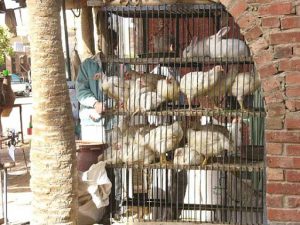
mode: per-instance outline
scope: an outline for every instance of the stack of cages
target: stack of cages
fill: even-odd
[[[123,6],[103,6],[98,13],[98,20],[100,24],[100,41],[103,46],[110,46],[103,55],[102,62],[106,76],[101,76],[100,87],[107,97],[108,107],[105,113],[107,122],[110,126],[107,131],[110,142],[102,160],[106,160],[106,167],[113,184],[113,189],[110,198],[110,221],[137,222],[157,221],[227,223],[234,224],[263,224],[264,188],[264,120],[265,114],[260,89],[260,81],[255,69],[249,49],[234,20],[221,4],[209,3],[207,4],[186,4]],[[113,44],[114,31],[118,34],[118,45]]]

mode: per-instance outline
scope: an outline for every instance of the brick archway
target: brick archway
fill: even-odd
[[[262,86],[267,114],[266,121],[266,158],[267,184],[266,189],[267,217],[270,224],[285,224],[288,222],[300,222],[300,164],[300,0],[221,0],[220,1],[235,19],[250,48],[257,69],[262,82]]]

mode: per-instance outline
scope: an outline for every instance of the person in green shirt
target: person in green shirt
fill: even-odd
[[[113,64],[103,64],[101,60],[101,53],[99,53],[94,56],[85,60],[81,65],[79,69],[78,76],[76,82],[76,95],[80,105],[79,115],[81,127],[81,139],[85,141],[90,141],[102,143],[107,143],[105,130],[109,129],[110,125],[111,119],[106,117],[106,118],[102,115],[108,107],[112,107],[112,100],[107,97],[102,91],[101,86],[101,80],[98,80],[95,76],[95,74],[103,72],[108,76],[119,74],[119,65]],[[113,41],[112,42],[113,49],[116,49],[118,42],[118,34],[112,30],[108,32],[108,39]]]

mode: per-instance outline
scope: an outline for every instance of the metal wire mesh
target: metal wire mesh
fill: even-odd
[[[101,12],[104,25],[108,32],[100,42],[104,55],[102,59],[105,74],[100,80],[102,90],[106,95],[108,109],[104,113],[107,123],[111,124],[107,132],[110,145],[104,156],[114,188],[111,197],[110,216],[113,221],[147,221],[204,222],[239,224],[263,224],[264,188],[264,120],[265,114],[260,93],[260,83],[248,48],[234,20],[220,4],[193,5],[189,4],[174,4],[176,5],[102,7]],[[112,43],[114,29],[118,34],[118,44],[115,49]]]

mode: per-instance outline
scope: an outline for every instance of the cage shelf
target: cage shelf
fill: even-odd
[[[253,64],[253,61],[251,57],[228,58],[217,58],[213,59],[208,57],[199,57],[185,58],[179,57],[173,58],[171,54],[165,53],[165,57],[155,58],[156,54],[157,53],[151,53],[147,54],[149,58],[104,58],[101,62],[112,63],[128,64],[139,65],[153,65],[157,64],[166,65],[172,66],[173,65],[185,67],[194,66],[200,66],[203,64],[209,65],[224,64]],[[145,57],[145,54],[142,56]]]
[[[103,11],[115,14],[119,16],[125,17],[140,18],[177,18],[196,17],[213,16],[216,14],[220,14],[223,10],[225,13],[225,8],[220,4],[201,4],[197,5],[193,4],[183,4],[177,3],[179,4],[171,4],[167,5],[163,4],[161,5],[127,6],[119,6],[107,5],[101,8]],[[103,6],[103,2],[99,0],[88,0],[87,2],[88,6]]]
[[[144,165],[136,163],[137,164],[107,164],[108,169],[109,168],[123,168],[132,169],[130,168],[137,169],[159,169],[180,170],[214,170],[219,171],[240,172],[259,172],[263,170],[264,168],[264,163],[262,162],[248,162],[248,164],[238,163],[217,163],[209,164],[205,166],[177,165],[176,166],[171,164],[154,164]]]
[[[125,201],[124,201],[122,205],[125,206],[137,206],[146,208],[151,207],[159,207],[164,208],[168,207],[177,210],[201,210],[212,211],[221,210],[240,211],[238,210],[245,211],[262,212],[263,208],[262,207],[252,206],[237,206],[231,205],[225,206],[227,205],[207,204],[186,204],[188,203],[183,204],[179,204],[168,202],[167,203],[165,199],[161,201],[156,199],[141,198],[137,200],[137,199],[134,198],[130,198]]]
[[[177,109],[177,106],[173,106],[175,107],[168,110],[158,111],[149,111],[142,113],[143,115],[148,116],[186,116],[191,117],[198,116],[196,117],[203,116],[228,116],[232,117],[232,116],[236,117],[238,116],[244,118],[249,118],[250,116],[259,117],[265,117],[266,113],[263,111],[258,111],[260,110],[254,111],[231,110],[217,109],[191,109],[193,110],[185,109]],[[129,112],[121,110],[107,110],[104,115],[125,115],[129,114]]]

